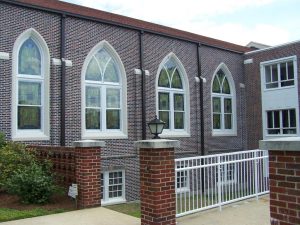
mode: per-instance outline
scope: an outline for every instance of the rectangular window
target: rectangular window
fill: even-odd
[[[184,129],[184,95],[182,94],[174,94],[174,128],[177,129]]]
[[[224,115],[225,129],[232,129],[232,99],[230,98],[224,98]]]
[[[188,171],[184,170],[185,171],[177,171],[176,176],[176,192],[188,192],[189,190],[189,178]],[[183,168],[187,167],[185,165],[177,164],[177,168]]]
[[[100,119],[101,109],[101,88],[92,86],[86,86],[86,129],[101,129],[101,123]]]
[[[106,171],[101,174],[101,186],[102,200],[104,204],[115,203],[125,202],[125,171],[121,170],[117,170],[119,171]]]
[[[284,135],[295,134],[297,133],[296,116],[296,110],[294,109],[286,109],[282,110],[266,111],[267,117],[267,134],[270,135]]]
[[[120,129],[120,114],[121,110],[120,99],[120,89],[107,88],[106,91],[106,128],[109,129]]]
[[[295,71],[294,68],[294,64],[292,60],[288,60],[290,61],[285,61],[269,65],[265,65],[264,69],[265,77],[265,88],[268,89],[278,88],[290,86],[293,86],[295,81],[294,80],[294,76]]]
[[[164,128],[166,129],[170,129],[170,104],[169,93],[167,93],[159,92],[159,119],[166,123]]]
[[[18,84],[18,129],[42,129],[41,124],[41,118],[42,100],[41,96],[42,90],[42,83],[40,82],[24,81],[19,81]]]
[[[230,164],[220,165],[220,178],[221,184],[227,185],[228,184],[235,183],[236,181],[236,167],[234,163],[228,163]],[[217,171],[216,176],[217,183],[219,178],[218,173],[218,169]]]
[[[222,124],[221,117],[222,113],[221,112],[221,98],[219,97],[213,97],[213,129],[221,129],[221,122]]]

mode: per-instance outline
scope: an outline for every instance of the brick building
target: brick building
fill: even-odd
[[[298,76],[299,66],[300,42],[256,50],[191,33],[97,10],[53,0],[0,0],[0,94],[0,130],[5,133],[8,139],[36,145],[71,146],[74,141],[85,139],[105,140],[107,146],[102,149],[102,178],[104,190],[103,203],[110,203],[134,200],[139,197],[138,178],[138,152],[133,145],[135,141],[151,137],[146,124],[157,115],[168,124],[161,137],[180,140],[182,146],[176,149],[176,157],[192,156],[257,148],[259,139],[277,136],[299,136]],[[275,93],[276,105],[269,104],[272,99],[271,93]],[[265,78],[261,86],[261,76]]]

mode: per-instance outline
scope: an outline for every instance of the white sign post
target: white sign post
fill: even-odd
[[[76,184],[71,184],[73,185],[69,186],[68,196],[72,197],[72,198],[76,199],[76,198],[78,195],[78,185]]]

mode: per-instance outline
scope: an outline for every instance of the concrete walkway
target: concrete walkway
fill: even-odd
[[[177,219],[177,224],[180,225],[270,225],[269,208],[269,196],[264,196],[257,201],[254,199],[243,201],[223,207],[221,212],[217,209],[209,210],[183,217]],[[89,209],[80,210],[64,213],[32,218],[0,223],[2,225],[140,225],[140,219],[123,214],[102,207]]]
[[[251,199],[244,201],[239,202],[229,205],[222,207],[222,211],[220,213],[219,209],[213,209],[201,212],[187,216],[183,217],[177,219],[177,224],[180,225],[270,225],[269,197],[268,195],[259,198],[259,201],[256,201],[256,199]]]
[[[2,225],[140,225],[140,219],[133,217],[120,213],[101,207],[98,208],[86,209],[57,214],[32,218],[0,223]]]

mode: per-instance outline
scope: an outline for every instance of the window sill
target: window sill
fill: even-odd
[[[264,137],[269,138],[271,139],[272,138],[276,138],[280,137],[278,138],[283,137],[296,137],[300,135],[297,134],[280,134],[276,135],[267,135]]]
[[[89,131],[85,131],[82,136],[82,139],[95,139],[93,140],[102,139],[128,139],[128,135],[123,133],[124,132],[119,131],[105,132]]]
[[[49,135],[47,135],[41,131],[31,130],[25,130],[23,131],[19,131],[15,134],[12,135],[12,140],[15,141],[37,141],[50,140],[50,139]]]
[[[101,200],[101,205],[104,206],[112,205],[117,204],[126,203],[126,199],[122,198],[115,198],[117,199],[106,200],[108,201]]]
[[[160,135],[159,136],[163,138],[175,138],[179,137],[177,138],[184,137],[191,137],[191,136],[188,132],[184,131],[162,131],[164,132]]]
[[[217,137],[222,136],[224,136],[231,137],[229,136],[233,137],[237,136],[237,132],[235,131],[225,132],[227,131],[213,131],[212,134],[212,136]]]
[[[286,89],[291,89],[296,87],[295,83],[294,85],[287,86],[283,87],[272,88],[266,89],[268,88],[264,88],[264,92],[274,91],[278,91]]]

